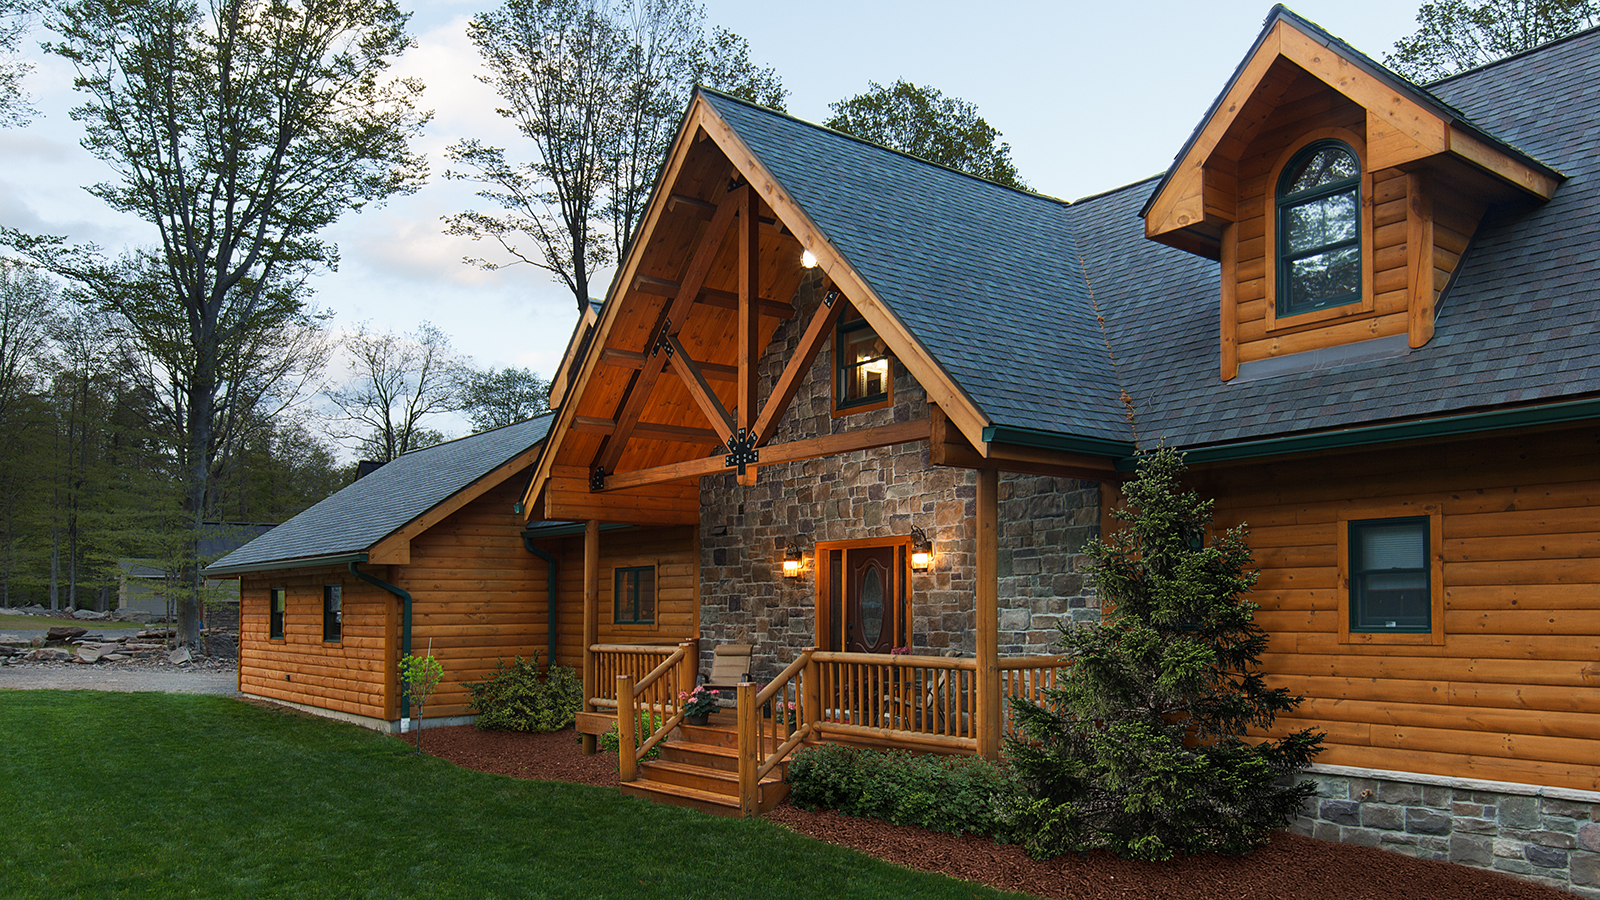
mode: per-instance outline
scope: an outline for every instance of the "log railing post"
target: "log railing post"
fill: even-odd
[[[631,675],[621,674],[616,677],[617,699],[617,724],[619,743],[619,779],[624,782],[631,782],[637,779],[636,729],[639,718],[634,701],[634,679]]]
[[[806,664],[801,673],[802,696],[801,701],[803,722],[811,726],[814,732],[821,720],[821,696],[818,666],[812,659],[817,647],[807,647],[802,651],[806,659]]]
[[[1001,691],[998,646],[998,470],[990,468],[978,470],[976,506],[977,534],[976,574],[976,728],[978,754],[989,759],[998,759],[1001,730]]]
[[[680,693],[693,691],[697,683],[698,667],[698,641],[692,639],[678,644],[684,651],[684,656],[679,665],[676,690]],[[670,698],[675,710],[681,712],[682,705],[676,693]]]
[[[739,797],[741,816],[747,818],[759,815],[759,781],[757,774],[761,750],[757,727],[760,714],[756,707],[757,684],[745,682],[736,685],[737,708]]]

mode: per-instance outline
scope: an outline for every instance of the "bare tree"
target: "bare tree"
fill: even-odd
[[[476,181],[484,187],[477,194],[499,211],[469,211],[445,217],[446,233],[496,241],[509,261],[469,258],[464,261],[489,269],[523,263],[547,270],[573,293],[580,312],[588,301],[593,273],[621,257],[636,228],[690,89],[698,81],[780,109],[785,93],[775,72],[751,64],[745,40],[720,28],[706,36],[703,9],[692,0],[508,0],[503,7],[474,17],[468,31],[490,73],[481,80],[494,86],[507,105],[500,110],[534,146],[531,162],[509,161],[505,149],[466,139],[448,148],[445,156],[461,170],[446,172],[446,177]]]
[[[398,335],[388,331],[372,331],[364,322],[345,337],[343,345],[350,358],[351,378],[343,385],[327,393],[349,427],[334,436],[358,439],[367,458],[383,462],[442,439],[442,435],[425,424],[434,415],[461,409],[463,389],[469,376],[469,366],[452,348],[448,336],[430,323],[423,323],[415,335]]]

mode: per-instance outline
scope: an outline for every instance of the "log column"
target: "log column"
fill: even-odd
[[[588,520],[585,527],[584,546],[583,640],[582,653],[583,675],[583,711],[591,713],[595,711],[593,699],[596,695],[596,663],[592,646],[598,642],[599,618],[599,571],[600,557],[598,520]],[[597,737],[591,734],[583,734],[582,739],[583,754],[594,754],[597,749]]]
[[[977,665],[976,704],[978,753],[986,758],[995,760],[999,753],[1001,729],[1001,697],[998,658],[998,469],[978,469],[976,508],[976,653]]]

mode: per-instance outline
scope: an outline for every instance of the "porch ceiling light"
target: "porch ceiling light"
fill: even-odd
[[[815,268],[818,263],[816,256],[808,249],[803,251],[801,261],[802,266],[807,269]]]
[[[911,554],[911,566],[914,571],[921,572],[927,571],[931,567],[932,551],[931,541],[920,527],[913,526],[911,530],[912,543]]]
[[[800,573],[802,559],[802,555],[800,549],[796,547],[792,547],[787,550],[785,558],[783,561],[783,575],[787,578],[797,578]]]

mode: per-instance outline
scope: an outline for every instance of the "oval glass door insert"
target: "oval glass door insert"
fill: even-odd
[[[869,647],[875,646],[881,638],[884,621],[884,588],[878,567],[871,565],[863,575],[860,591],[860,614],[863,633],[862,642]]]

